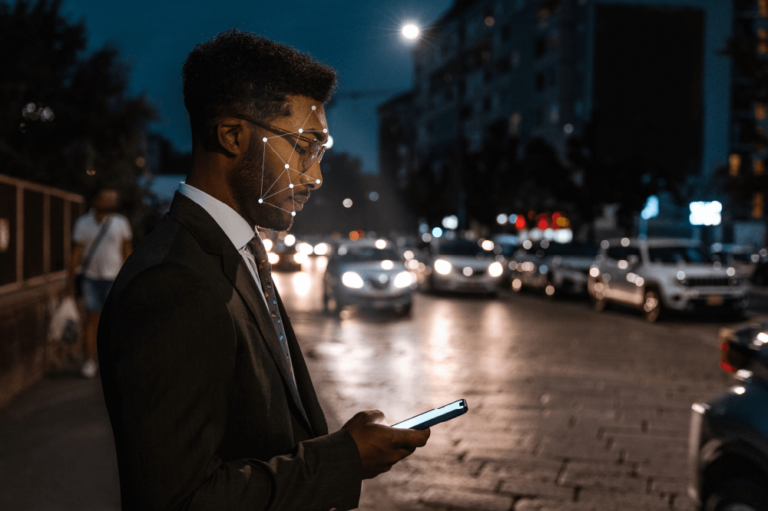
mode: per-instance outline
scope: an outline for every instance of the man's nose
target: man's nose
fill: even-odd
[[[321,187],[323,182],[322,177],[322,173],[320,163],[321,162],[317,161],[302,175],[301,183],[311,190],[317,189]]]

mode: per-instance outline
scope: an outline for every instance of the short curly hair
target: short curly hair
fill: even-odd
[[[182,69],[184,100],[190,119],[193,143],[200,143],[208,150],[216,150],[218,143],[216,132],[216,122],[227,114],[244,113],[267,122],[276,118],[292,115],[287,100],[288,95],[306,96],[323,103],[329,100],[336,86],[337,74],[332,68],[293,48],[248,32],[232,29],[219,34],[209,41],[196,45],[187,57]]]

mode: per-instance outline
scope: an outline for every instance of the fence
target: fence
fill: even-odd
[[[48,371],[57,366],[79,346],[52,342],[47,334],[51,316],[63,297],[71,252],[71,236],[74,223],[84,212],[84,198],[79,195],[0,174],[0,407],[14,395],[36,381]]]

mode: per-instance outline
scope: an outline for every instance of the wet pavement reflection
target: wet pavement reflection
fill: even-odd
[[[360,508],[374,511],[444,509],[565,509],[577,500],[586,506],[572,509],[691,509],[686,496],[687,473],[686,456],[691,403],[718,395],[731,384],[727,375],[718,369],[717,330],[725,324],[703,318],[672,319],[659,324],[648,324],[639,313],[613,310],[597,313],[585,299],[556,299],[502,290],[497,298],[479,296],[415,294],[410,316],[381,311],[345,310],[334,318],[322,311],[322,277],[327,260],[312,257],[302,272],[275,274],[275,280],[293,324],[332,431],[361,409],[382,409],[391,424],[464,397],[469,403],[469,414],[433,428],[429,444],[385,474],[365,484]]]

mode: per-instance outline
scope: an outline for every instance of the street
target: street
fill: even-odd
[[[360,410],[381,409],[391,424],[463,397],[469,402],[469,414],[434,427],[428,445],[376,479],[364,483],[360,510],[630,510],[693,509],[687,498],[687,439],[691,403],[716,396],[729,386],[731,378],[718,368],[717,330],[725,324],[703,318],[674,318],[659,324],[648,324],[638,312],[610,309],[598,314],[587,300],[501,292],[497,298],[416,294],[411,315],[404,317],[392,313],[345,310],[338,319],[322,313],[320,280],[324,258],[315,258],[306,272],[275,274],[275,280],[288,309],[332,431]],[[79,380],[76,370],[65,368],[32,387],[0,412],[0,510],[119,510],[117,474],[111,436],[98,381]]]

